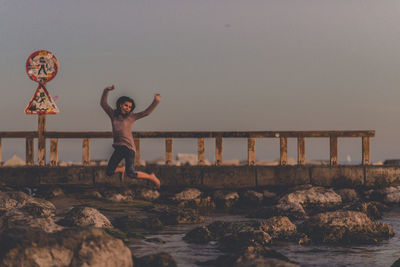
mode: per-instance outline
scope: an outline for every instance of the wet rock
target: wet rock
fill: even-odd
[[[296,225],[291,222],[288,217],[280,216],[276,216],[278,217],[273,217],[263,222],[261,226],[261,229],[266,232],[270,235],[272,239],[281,240],[288,240],[295,239],[295,238],[297,234],[297,229]]]
[[[47,233],[26,228],[27,229],[14,229],[0,234],[0,249],[1,253],[0,262],[0,266],[8,267],[15,266],[34,266],[38,267],[57,266],[84,266],[133,267],[132,256],[129,248],[125,246],[121,240],[112,237],[100,229],[92,228],[85,229],[81,228],[68,229],[52,234]]]
[[[373,244],[385,239],[388,239],[394,235],[393,228],[389,225],[384,223],[371,221],[365,213],[353,211],[335,211],[333,212],[329,212],[318,214],[312,217],[299,226],[300,231],[310,237],[313,242],[322,243],[361,244]]]
[[[270,207],[262,207],[253,211],[250,212],[248,216],[250,218],[260,218],[267,219],[276,216],[285,216],[289,218],[291,220],[296,220],[303,219],[307,218],[307,217],[306,213],[301,205],[297,203],[283,203]]]
[[[213,209],[215,208],[215,204],[211,197],[209,196],[205,197],[202,197],[190,200],[185,201],[181,201],[178,205],[179,208],[184,208],[203,209]]]
[[[176,194],[172,197],[172,200],[177,201],[186,201],[195,199],[199,197],[202,193],[201,191],[195,188],[187,188],[181,192]]]
[[[200,226],[202,227],[198,227],[190,231],[185,235],[183,239],[188,242],[191,243],[202,244],[206,244],[209,242],[216,239],[215,238],[215,237],[209,230],[206,226]]]
[[[42,199],[36,198],[30,196],[25,193],[16,191],[6,192],[0,191],[0,211],[7,211],[13,209],[18,209],[28,205],[32,206],[39,207],[45,212],[49,214],[54,214],[56,209],[54,205],[50,202]]]
[[[147,188],[140,188],[135,191],[136,198],[149,201],[153,201],[159,198],[160,196],[160,195],[159,191],[153,189]]]
[[[136,267],[150,267],[148,266],[157,267],[175,267],[177,266],[176,262],[170,254],[163,252],[159,253],[145,256],[138,258],[137,257],[134,261]]]
[[[267,247],[255,246],[250,246],[242,248],[239,252],[221,256],[215,262],[214,266],[221,266],[244,267],[242,266],[249,267],[290,267],[301,266],[294,263],[291,263],[288,258],[281,254]]]
[[[146,229],[144,230],[152,231],[162,230],[163,226],[162,222],[156,217],[139,218],[135,215],[125,215],[114,220],[114,225],[118,228],[125,232],[129,233],[133,233],[139,230]]]
[[[22,210],[12,210],[7,212],[0,217],[0,233],[8,231],[12,229],[23,229],[28,228],[37,229],[49,233],[60,231],[62,227],[54,223],[54,219],[48,216],[34,216]]]
[[[314,213],[321,211],[324,211],[332,209],[338,208],[342,203],[341,197],[331,189],[327,189],[322,187],[312,187],[312,188],[304,190],[295,191],[284,196],[279,200],[279,204],[283,204],[296,203],[302,205],[307,212]]]
[[[263,202],[264,198],[263,194],[253,190],[246,190],[241,196],[241,204],[249,206],[258,206]]]
[[[106,199],[112,202],[129,202],[134,200],[134,196],[132,195],[124,195],[120,193],[113,193],[115,194],[110,194],[105,197]]]
[[[91,226],[101,228],[109,228],[113,227],[111,223],[104,215],[94,208],[88,207],[75,207],[68,212],[64,218],[58,223],[65,226],[75,226],[82,227]]]
[[[227,234],[219,238],[219,248],[223,251],[229,251],[227,252],[237,251],[246,246],[259,246],[264,247],[271,243],[272,239],[270,235],[264,231],[256,228],[254,229],[248,228],[250,229],[245,229]]]
[[[101,199],[103,198],[102,194],[97,191],[93,190],[93,191],[84,192],[86,193],[83,195],[85,198],[96,199]]]
[[[355,202],[360,200],[360,199],[357,193],[354,189],[346,188],[342,188],[344,189],[340,189],[336,190],[336,193],[341,196],[342,202],[346,203],[351,202]]]
[[[213,192],[213,197],[217,208],[220,209],[228,209],[235,205],[238,202],[239,198],[239,194],[236,192],[230,191],[226,192],[221,190],[218,190]]]
[[[384,202],[388,204],[396,204],[400,203],[400,186],[396,186],[398,187],[388,187],[382,190],[381,191],[384,197]]]
[[[348,205],[343,207],[344,210],[348,210],[359,211],[365,213],[369,218],[374,220],[381,219],[382,217],[382,212],[385,211],[389,210],[389,207],[384,204],[379,202],[372,201],[370,202],[359,202]]]
[[[200,223],[204,222],[204,217],[200,215],[198,211],[193,209],[185,208],[181,209],[181,208],[169,208],[165,210],[160,212],[159,218],[164,225],[188,224]]]

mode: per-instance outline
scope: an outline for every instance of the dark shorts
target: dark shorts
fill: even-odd
[[[124,159],[125,159],[125,169],[127,176],[131,177],[132,178],[136,178],[137,174],[134,168],[135,151],[132,150],[125,146],[123,146],[113,145],[114,149],[115,149],[111,157],[110,157],[106,171],[106,175],[110,176],[114,174],[117,167],[120,162]]]

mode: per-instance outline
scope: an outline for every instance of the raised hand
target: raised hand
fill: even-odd
[[[156,94],[155,93],[154,98],[157,102],[160,102],[161,98],[160,94]]]
[[[115,86],[113,85],[111,86],[109,86],[105,88],[105,89],[109,91],[114,90]]]

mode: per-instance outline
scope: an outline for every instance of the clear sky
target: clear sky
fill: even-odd
[[[134,131],[164,130],[376,130],[376,137],[371,140],[371,156],[373,161],[400,157],[400,126],[398,122],[400,111],[400,2],[396,0],[273,0],[157,0],[113,0],[62,1],[58,0],[0,0],[0,79],[1,83],[0,114],[1,130],[36,130],[37,117],[23,113],[37,86],[25,73],[25,61],[32,52],[43,49],[53,52],[59,60],[60,72],[47,86],[51,96],[56,96],[60,114],[48,116],[47,130],[111,130],[109,120],[98,104],[102,89],[107,85],[116,84],[116,90],[110,94],[110,105],[121,95],[129,95],[135,99],[139,111],[148,106],[156,92],[162,94],[162,102],[152,115],[135,123]],[[308,158],[329,158],[329,141],[305,140]],[[351,156],[355,161],[360,158],[361,145],[359,139],[339,141],[339,157]],[[256,146],[257,152],[273,159],[278,157],[278,140],[274,140],[265,145]],[[23,140],[14,146],[3,140],[3,157],[25,149]],[[295,141],[289,143],[289,155],[296,156]],[[101,159],[108,156],[104,150],[92,147]],[[246,157],[245,142],[239,146]]]

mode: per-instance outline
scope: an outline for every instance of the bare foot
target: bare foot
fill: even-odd
[[[150,176],[150,180],[155,183],[156,187],[159,188],[160,188],[160,182],[158,178],[156,177],[154,173],[151,173]]]

